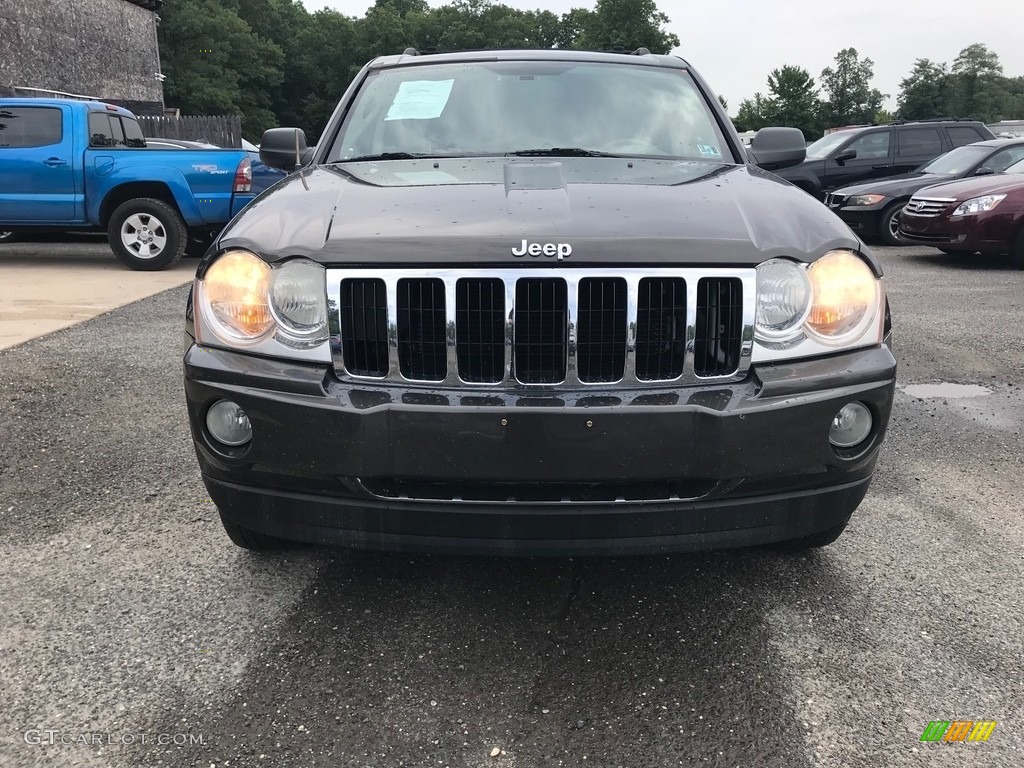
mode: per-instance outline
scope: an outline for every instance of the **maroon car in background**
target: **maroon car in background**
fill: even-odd
[[[947,253],[981,253],[987,255],[1009,254],[1016,265],[1024,269],[1024,159],[1007,168],[1003,173],[934,185],[921,190],[910,199],[900,216],[899,235],[911,242],[932,245]]]

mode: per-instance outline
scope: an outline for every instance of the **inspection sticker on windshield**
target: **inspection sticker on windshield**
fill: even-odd
[[[707,157],[721,158],[721,153],[719,148],[713,145],[699,144],[697,146],[698,150],[702,156]]]
[[[402,82],[384,121],[419,119],[434,119],[439,117],[447,104],[454,80],[441,80]]]

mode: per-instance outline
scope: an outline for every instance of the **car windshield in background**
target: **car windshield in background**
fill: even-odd
[[[831,154],[833,151],[850,138],[849,134],[845,133],[833,133],[818,140],[809,145],[806,150],[806,157],[812,159],[817,159],[824,158]]]
[[[617,156],[671,158],[733,164],[733,158],[712,112],[686,70],[603,63],[511,61],[425,65],[382,70],[368,76],[328,157],[331,162],[365,159],[391,160],[441,156],[499,156],[520,153],[539,156]]]
[[[1020,160],[1006,168],[1002,173],[1009,174],[1024,174],[1024,160]]]
[[[982,160],[992,151],[990,147],[964,146],[952,150],[919,168],[917,172],[940,175],[958,175],[964,173]]]

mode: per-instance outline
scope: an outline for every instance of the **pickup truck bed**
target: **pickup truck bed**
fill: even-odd
[[[190,243],[204,243],[252,200],[250,160],[243,149],[161,150],[147,149],[136,119],[128,110],[100,103],[59,99],[0,99],[0,231],[94,229],[106,230],[113,253],[130,268],[144,270],[164,269],[179,260]]]

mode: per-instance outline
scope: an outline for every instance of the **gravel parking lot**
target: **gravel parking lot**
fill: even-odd
[[[572,766],[975,766],[1016,768],[1024,764],[1024,483],[1024,274],[997,260],[955,259],[926,248],[882,249],[895,323],[901,387],[873,489],[839,542],[812,555],[788,556],[759,550],[640,559],[504,560],[303,551],[281,556],[253,556],[230,545],[201,483],[187,429],[181,380],[183,287],[176,288],[0,353],[0,577],[4,592],[0,644],[0,766],[18,766]],[[987,743],[921,743],[920,735],[930,720],[998,720]],[[915,384],[975,384],[975,389],[916,390]]]

